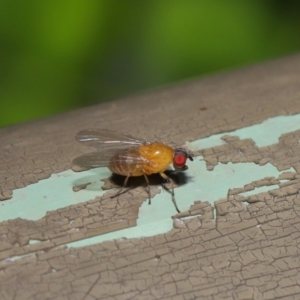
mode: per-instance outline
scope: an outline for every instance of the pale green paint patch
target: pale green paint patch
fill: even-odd
[[[17,256],[14,256],[7,258],[0,262],[4,262],[9,263],[14,261],[17,260],[32,256],[35,256],[35,254],[30,253],[28,254],[21,255]]]
[[[226,133],[217,134],[209,137],[188,143],[187,144],[192,150],[208,148],[219,146],[225,143],[221,138],[223,136],[227,134],[233,136],[237,136],[241,139],[246,139],[250,138],[254,140],[254,141],[258,147],[262,147],[278,143],[278,138],[283,134],[295,131],[300,129],[300,114],[285,116],[280,116],[268,119],[261,123],[247,127],[239,129]]]
[[[1,212],[0,217],[0,221],[18,218],[18,217],[30,220],[37,220],[45,216],[46,212],[87,201],[105,193],[101,188],[102,183],[101,179],[109,177],[111,174],[109,170],[105,168],[100,168],[82,172],[74,172],[70,170],[55,174],[53,174],[47,179],[42,180],[35,184],[30,185],[24,188],[13,190],[13,199],[6,201],[0,202]],[[87,183],[88,182],[92,182],[87,187],[84,192],[73,192],[72,187],[76,185]]]
[[[42,242],[39,240],[31,240],[33,239],[29,240],[29,245],[31,245],[36,244]]]
[[[54,174],[49,178],[22,189],[14,190],[13,199],[1,203],[1,210],[0,221],[21,217],[25,219],[36,220],[44,216],[47,211],[53,210],[92,199],[103,194],[100,180],[109,176],[110,172],[105,168],[101,168],[77,173],[70,170],[58,174]],[[253,181],[272,176],[276,178],[281,174],[273,165],[269,164],[259,166],[253,163],[226,164],[218,164],[213,171],[207,171],[205,163],[198,158],[193,162],[188,162],[189,169],[186,173],[190,178],[187,184],[181,186],[175,190],[177,204],[182,211],[187,209],[197,200],[208,201],[214,206],[214,201],[227,196],[228,189],[239,188]],[[69,246],[76,247],[88,245],[108,240],[124,237],[128,238],[150,236],[171,230],[173,226],[171,216],[176,213],[169,193],[164,191],[153,198],[151,207],[146,200],[140,208],[136,227],[130,228],[68,244]],[[238,135],[241,139],[252,138],[259,147],[278,143],[278,139],[281,134],[300,129],[300,115],[272,118],[260,124],[230,132],[229,135]],[[224,142],[220,139],[225,133],[212,136],[189,144],[194,151],[196,146],[202,149],[219,145]],[[78,192],[73,192],[72,186],[92,182],[87,188]],[[256,189],[248,194],[261,192],[262,190]],[[262,187],[269,191],[273,187]],[[275,184],[274,188],[278,188]]]

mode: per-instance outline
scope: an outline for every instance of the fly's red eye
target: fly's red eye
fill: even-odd
[[[178,154],[174,156],[173,161],[174,165],[178,166],[179,167],[183,167],[185,164],[187,159],[185,155],[181,154]]]

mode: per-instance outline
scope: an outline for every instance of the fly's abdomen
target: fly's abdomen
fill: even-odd
[[[135,158],[135,152],[134,152],[130,155],[129,156],[130,152],[129,153],[127,152],[125,156],[124,153],[120,152],[112,157],[111,161],[108,167],[111,171],[112,172],[119,175],[128,176],[139,176],[143,175],[142,166],[141,164],[136,162],[134,158]]]

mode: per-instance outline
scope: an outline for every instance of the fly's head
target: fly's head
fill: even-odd
[[[177,148],[174,150],[173,165],[174,169],[177,171],[184,171],[188,169],[188,167],[186,164],[187,159],[193,161],[193,156],[191,153],[187,152],[187,150],[183,148]]]

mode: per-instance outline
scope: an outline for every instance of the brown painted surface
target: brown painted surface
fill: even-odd
[[[212,170],[219,162],[254,162],[262,166],[269,162],[282,171],[294,166],[296,172],[287,172],[279,178],[261,178],[243,187],[237,186],[228,192],[228,197],[217,201],[214,208],[205,201],[197,201],[188,211],[178,215],[173,219],[174,229],[168,233],[148,238],[115,240],[77,249],[68,249],[64,247],[66,243],[128,227],[135,226],[139,205],[148,198],[146,192],[141,186],[115,199],[110,198],[116,191],[109,191],[101,198],[49,212],[42,219],[35,221],[16,219],[0,223],[0,299],[273,299],[300,299],[300,232],[300,198],[299,194],[300,180],[299,147],[300,130],[282,136],[277,144],[259,149],[251,139],[244,140],[228,135],[224,137],[225,145],[197,152],[204,156],[208,170]],[[50,175],[70,168],[71,159],[89,150],[74,142],[74,134],[81,129],[93,127],[120,130],[138,136],[150,138],[157,136],[166,142],[171,141],[180,145],[187,141],[256,124],[274,116],[300,113],[300,55],[240,70],[219,75],[100,105],[86,108],[27,124],[0,129],[0,165],[1,199],[8,202],[13,189],[24,187]],[[241,197],[240,193],[261,186],[275,184],[282,178],[289,180],[278,189],[248,197]],[[11,263],[7,258],[26,254],[34,254]],[[29,240],[39,240],[37,244],[30,244]],[[180,219],[186,215],[195,216],[188,219]]]

